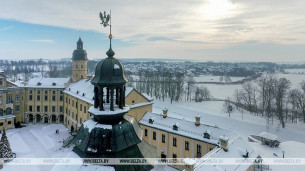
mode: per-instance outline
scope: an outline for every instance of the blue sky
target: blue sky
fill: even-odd
[[[122,1],[118,0],[109,1],[105,0],[67,0],[59,2],[35,0],[22,1],[18,0],[0,1],[0,59],[29,59],[42,58],[57,59],[70,57],[76,46],[79,34],[78,29],[84,43],[84,47],[87,51],[89,59],[104,58],[109,46],[107,38],[109,33],[108,28],[103,28],[100,24],[98,12],[112,9],[113,38],[113,48],[118,58],[162,58],[183,59],[205,61],[253,61],[292,62],[296,63],[305,62],[304,46],[305,42],[305,13],[304,9],[305,1],[293,0],[257,0],[253,1],[233,0],[170,0],[166,1],[158,0],[126,0]]]

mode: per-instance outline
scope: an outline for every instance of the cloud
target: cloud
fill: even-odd
[[[252,41],[258,44],[262,44],[266,43],[284,45],[300,45],[305,44],[305,10],[304,12],[305,1],[295,0],[257,0],[253,1],[235,0],[173,0],[169,1],[159,0],[147,0],[143,1],[135,0],[114,0],[110,1],[106,0],[92,0],[88,1],[78,0],[73,0],[59,1],[55,3],[51,1],[31,0],[27,1],[12,0],[8,1],[0,1],[0,19],[7,19],[36,24],[69,28],[77,30],[92,30],[98,32],[109,33],[109,28],[105,28],[100,25],[99,12],[112,10],[112,33],[115,38],[127,42],[135,43],[134,52],[140,51],[148,53],[154,48],[158,49],[164,47],[166,52],[162,54],[169,55],[193,54],[199,56],[201,51],[207,49],[224,49],[236,46],[241,46],[246,42]],[[44,40],[40,42],[50,43],[52,42]],[[179,49],[179,54],[178,51],[173,49]]]
[[[29,40],[32,42],[47,43],[54,43],[54,40],[46,39],[34,39],[36,40]]]
[[[1,28],[0,27],[0,31],[4,31],[14,28],[14,26],[9,26]]]

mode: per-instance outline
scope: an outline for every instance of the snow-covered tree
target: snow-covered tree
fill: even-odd
[[[5,128],[3,128],[3,131],[1,139],[0,147],[0,151],[1,155],[0,156],[3,158],[13,158],[13,154],[11,148],[10,149],[10,144],[8,140],[6,135]]]

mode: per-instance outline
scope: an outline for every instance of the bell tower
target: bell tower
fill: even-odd
[[[88,62],[87,54],[86,50],[83,49],[83,43],[80,37],[77,43],[77,50],[76,48],[73,52],[72,63],[72,81],[75,82],[81,79],[83,79],[87,78],[87,60]]]

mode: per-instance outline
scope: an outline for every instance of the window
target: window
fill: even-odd
[[[74,118],[74,112],[72,112],[72,118]]]
[[[29,107],[29,111],[32,112],[33,110],[31,104]]]
[[[29,95],[29,100],[32,101],[32,95]]]
[[[3,123],[1,121],[0,126],[3,126]]]
[[[40,94],[40,90],[39,91],[38,89],[37,94]]]
[[[78,74],[75,74],[76,78],[78,78]]]
[[[68,113],[68,109],[66,107],[66,115]]]
[[[60,101],[63,101],[63,96],[60,96]]]
[[[156,132],[153,132],[153,140],[156,140]]]
[[[9,125],[13,122],[10,121],[8,121],[8,125]]]
[[[132,104],[135,104],[135,100],[132,100]]]
[[[63,112],[63,106],[60,106],[60,112]]]
[[[40,101],[40,95],[37,95],[37,101]]]
[[[145,130],[145,136],[147,136],[147,132],[148,132],[146,128]]]
[[[86,106],[84,106],[84,113],[88,112],[86,110]]]
[[[4,104],[3,103],[2,96],[0,96],[0,105]]]
[[[78,65],[75,65],[75,68],[78,69]]]
[[[7,103],[12,103],[13,101],[12,100],[12,96],[11,95],[7,95]]]
[[[82,118],[80,118],[80,124],[82,124]]]
[[[80,111],[82,111],[82,104],[80,104]]]
[[[48,112],[48,106],[44,106],[44,112]]]
[[[57,94],[56,93],[56,91],[53,91],[53,95]]]
[[[76,122],[78,122],[78,114],[76,114]]]
[[[74,108],[74,100],[72,100],[72,105]]]
[[[63,94],[63,91],[61,89],[60,94]]]
[[[201,145],[197,144],[197,154],[201,154]]]
[[[18,112],[20,111],[20,106],[18,105],[15,106],[15,111]]]
[[[185,141],[185,150],[189,150],[189,142],[187,141]]]
[[[37,112],[40,112],[40,106],[37,106]]]
[[[49,94],[48,93],[47,89],[46,91],[45,89],[45,95]]]
[[[30,90],[30,94],[32,94],[32,90]]]
[[[83,75],[81,75],[81,79],[83,79]]]
[[[55,106],[52,106],[52,112],[55,112],[56,108]]]
[[[66,96],[66,103],[68,103],[68,98]]]
[[[177,144],[177,140],[174,136],[173,139],[173,146],[175,146],[176,148]]]
[[[16,102],[19,102],[20,100],[20,96],[18,95],[16,95]]]
[[[52,101],[55,101],[56,100],[55,96],[52,96]]]
[[[1,87],[3,84],[3,80],[1,78],[0,83]]]
[[[69,105],[70,103],[70,97],[69,99]]]
[[[77,101],[75,106],[76,106],[77,109],[78,107],[78,103]]]
[[[209,151],[212,151],[214,149],[212,148],[211,147]]]
[[[81,69],[83,69],[83,65],[81,65]]]
[[[48,101],[48,96],[46,94],[44,97],[45,102],[46,101]]]
[[[166,135],[162,134],[162,143],[165,143],[165,136]]]

